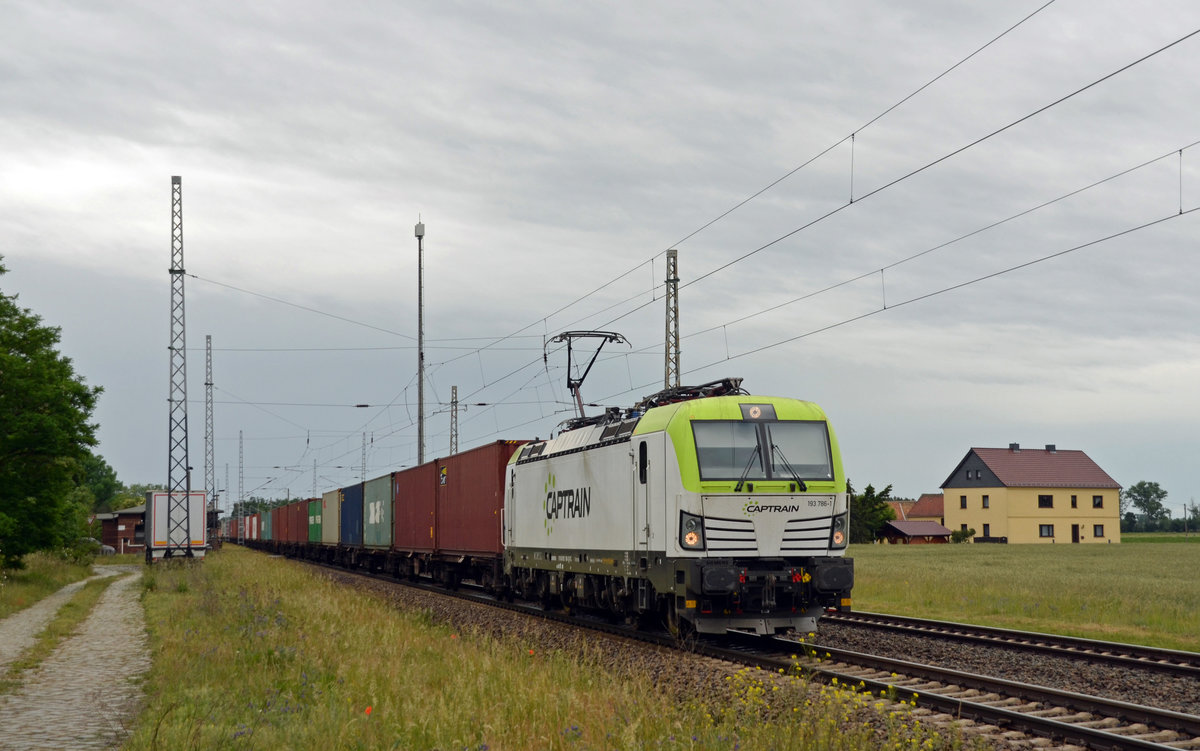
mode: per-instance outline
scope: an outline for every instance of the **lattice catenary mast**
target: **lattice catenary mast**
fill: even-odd
[[[167,545],[164,556],[170,557],[175,554],[192,555],[189,506],[190,474],[188,443],[185,316],[184,311],[184,263],[182,213],[182,188],[180,176],[172,176],[172,264],[169,270],[172,288],[170,317],[171,321],[169,383],[169,413],[168,504]]]
[[[664,388],[680,387],[680,350],[678,285],[679,281],[678,271],[677,250],[671,249],[667,251],[666,296],[666,311],[665,364]]]
[[[219,505],[215,477],[214,430],[212,347],[212,335],[206,335],[206,376],[205,380],[206,402],[205,445],[205,489],[209,496],[208,511],[219,511]]]
[[[458,396],[457,385],[451,386],[450,429],[450,455],[458,454]]]

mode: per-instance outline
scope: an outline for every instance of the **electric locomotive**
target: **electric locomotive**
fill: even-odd
[[[662,617],[673,632],[719,633],[732,628],[766,635],[785,630],[812,631],[824,609],[850,609],[854,562],[845,556],[849,517],[846,484],[836,437],[822,409],[809,401],[749,395],[733,377],[695,387],[670,389],[648,397],[631,410],[608,409],[604,415],[574,420],[554,438],[525,444],[508,462],[503,513],[504,579],[515,592],[529,599],[635,618]]]

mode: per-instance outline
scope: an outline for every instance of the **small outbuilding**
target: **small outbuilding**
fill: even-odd
[[[931,521],[891,521],[886,524],[880,533],[886,543],[893,544],[944,544],[949,542],[952,532],[939,523]]]
[[[145,548],[144,520],[145,514],[145,504],[109,513],[98,513],[93,518],[101,522],[101,543],[112,546],[118,554],[143,552]]]

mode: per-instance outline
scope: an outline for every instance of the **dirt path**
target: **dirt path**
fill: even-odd
[[[0,697],[0,749],[13,751],[31,749],[107,749],[121,743],[142,699],[140,679],[150,665],[143,610],[138,598],[141,566],[97,566],[98,575],[134,574],[112,582],[77,634],[65,640],[42,665],[22,675],[22,686],[12,693]],[[82,583],[76,583],[30,608],[0,622],[0,667],[16,658]]]

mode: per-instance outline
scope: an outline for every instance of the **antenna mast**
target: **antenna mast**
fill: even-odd
[[[418,241],[418,464],[424,464],[425,433],[424,414],[424,326],[423,299],[423,239],[425,232],[425,225],[419,220],[414,229],[414,234]],[[364,482],[366,477],[364,468]]]

